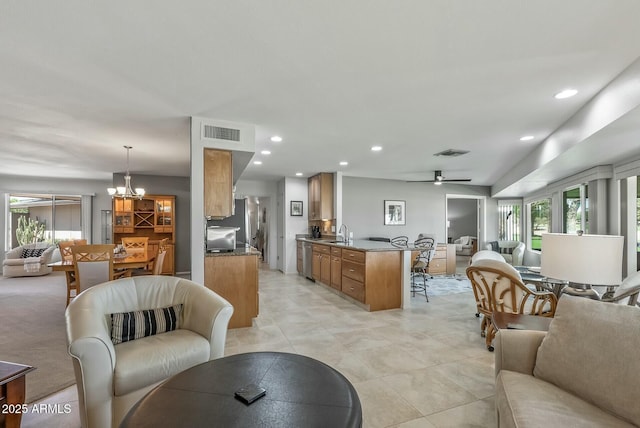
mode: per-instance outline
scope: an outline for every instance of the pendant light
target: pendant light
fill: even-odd
[[[107,190],[109,194],[112,198],[133,199],[133,198],[142,199],[145,193],[144,188],[136,188],[134,192],[131,186],[131,177],[129,171],[129,152],[132,146],[122,146],[127,150],[127,154],[126,173],[124,177],[125,181],[124,186],[120,186],[115,188],[108,188]]]

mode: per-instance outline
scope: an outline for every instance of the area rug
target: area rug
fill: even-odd
[[[39,277],[9,278],[0,277],[0,360],[30,365],[37,368],[26,375],[26,402],[31,403],[74,384],[75,380],[71,358],[67,352],[65,325],[66,283],[64,273],[56,272]]]
[[[427,292],[430,296],[437,296],[463,293],[473,291],[469,279],[463,276],[435,276],[427,280],[428,285]]]

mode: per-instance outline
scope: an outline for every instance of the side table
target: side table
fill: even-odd
[[[25,398],[26,384],[25,375],[36,369],[32,366],[0,361],[0,404],[1,408],[0,415],[0,428],[19,428],[20,426]]]

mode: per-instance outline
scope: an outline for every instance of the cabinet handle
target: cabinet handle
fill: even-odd
[[[350,291],[354,291],[354,287],[350,287]]]
[[[354,270],[353,269],[349,269],[349,272],[354,272]]]

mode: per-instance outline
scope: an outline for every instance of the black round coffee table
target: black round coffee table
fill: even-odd
[[[361,405],[355,389],[344,376],[324,363],[301,355],[273,352],[258,352],[234,355],[211,361],[194,367],[174,376],[149,393],[131,409],[123,421],[121,427],[187,426],[192,427],[216,426],[227,427],[362,427]],[[234,392],[249,384],[256,384],[266,389],[266,395],[248,406],[234,397]]]

